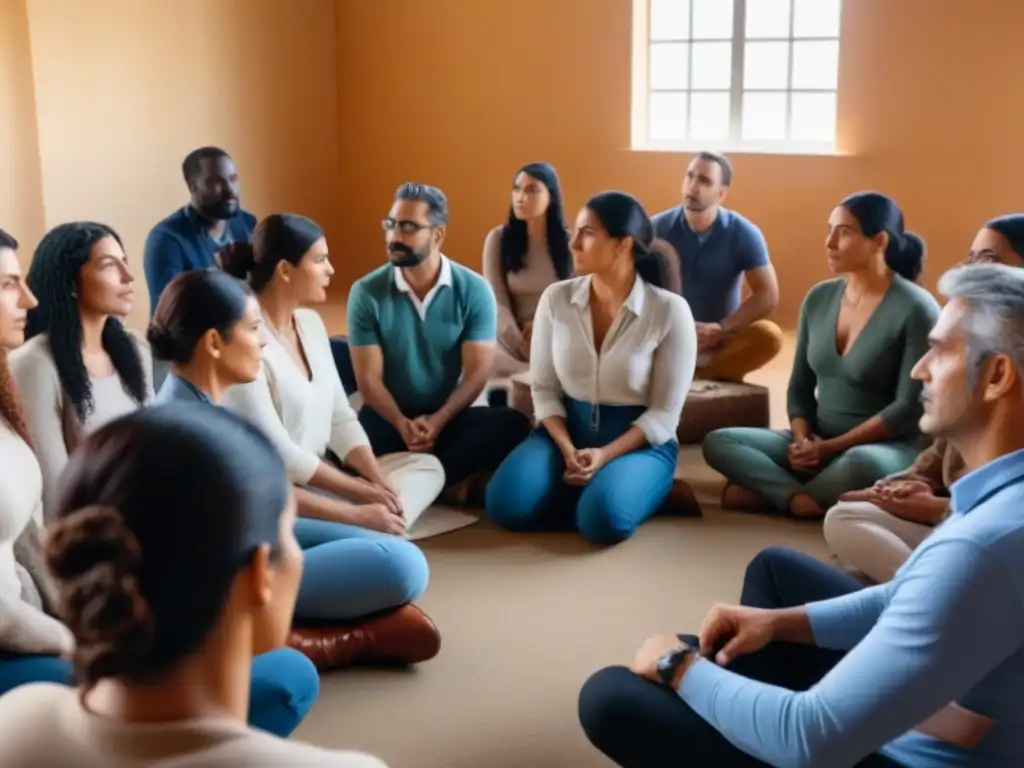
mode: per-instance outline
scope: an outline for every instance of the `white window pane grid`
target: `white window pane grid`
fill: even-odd
[[[713,0],[650,0],[650,58],[648,106],[648,138],[656,141],[691,140],[782,145],[788,142],[822,145],[834,143],[836,127],[836,100],[841,0]],[[744,15],[735,18],[734,8]]]

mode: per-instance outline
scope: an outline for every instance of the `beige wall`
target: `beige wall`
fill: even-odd
[[[687,155],[630,151],[631,34],[632,0],[388,0],[384,2],[337,0],[338,67],[347,113],[339,134],[350,271],[365,271],[383,259],[378,221],[387,209],[395,185],[410,178],[437,184],[449,194],[451,211],[448,253],[478,268],[484,233],[505,218],[512,175],[523,162],[546,159],[560,170],[570,212],[602,188],[621,188],[637,194],[652,212],[675,204]],[[733,156],[737,172],[730,202],[764,229],[782,281],[781,321],[792,325],[802,297],[813,283],[828,276],[822,247],[828,213],[844,195],[862,188],[877,188],[895,197],[907,213],[908,226],[926,237],[931,253],[926,279],[930,287],[941,270],[964,256],[974,230],[991,214],[1023,209],[1024,101],[1019,97],[1024,71],[1019,39],[1024,23],[1024,3],[1017,0],[848,0],[844,4],[840,81],[840,138],[850,157]]]
[[[179,166],[187,151],[204,144],[220,144],[236,158],[242,179],[243,206],[260,215],[279,210],[296,210],[317,219],[331,232],[337,231],[337,83],[334,5],[324,0],[174,0],[0,0],[4,5],[2,33],[16,41],[13,53],[0,44],[0,87],[13,88],[34,108],[19,114],[15,168],[30,188],[34,172],[37,190],[20,204],[28,212],[0,210],[30,247],[42,230],[32,219],[33,204],[45,212],[45,227],[83,217],[109,223],[123,234],[136,277],[142,281],[142,245],[149,228],[188,199]],[[140,325],[149,314],[143,290],[130,323]],[[8,6],[14,9],[13,18],[28,29],[8,31]],[[19,158],[38,141],[36,165]]]
[[[29,249],[44,232],[44,223],[39,154],[27,17],[24,0],[0,0],[0,226],[18,238]]]

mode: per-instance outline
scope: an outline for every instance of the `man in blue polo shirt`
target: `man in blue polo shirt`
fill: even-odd
[[[739,214],[722,206],[732,181],[732,167],[725,155],[702,151],[690,163],[682,186],[683,204],[655,215],[652,220],[656,237],[668,241],[679,255],[684,299],[690,304],[697,326],[699,349],[696,376],[703,379],[741,381],[748,373],[763,366],[778,354],[782,346],[782,334],[778,326],[766,319],[777,308],[779,295],[778,283],[765,240],[757,226]],[[742,299],[742,284],[745,277],[750,296]]]
[[[191,198],[189,203],[157,224],[147,237],[144,250],[144,268],[150,299],[150,314],[154,311],[159,297],[169,282],[180,273],[215,266],[215,254],[228,243],[248,241],[256,224],[255,216],[240,209],[240,190],[238,173],[235,164],[223,149],[208,146],[193,150],[183,161],[182,170]]]
[[[580,717],[591,741],[621,766],[705,765],[936,768],[999,768],[1024,765],[1024,429],[1024,272],[1019,267],[988,265],[955,268],[940,279],[939,289],[949,300],[930,334],[930,348],[910,374],[923,383],[921,431],[945,439],[962,458],[968,472],[951,486],[950,515],[916,549],[891,582],[866,588],[846,574],[799,552],[776,548],[762,551],[747,568],[740,606],[716,606],[705,619],[698,639],[664,633],[643,643],[630,667],[607,668],[589,679],[580,697]]]
[[[389,262],[354,283],[348,299],[349,346],[359,391],[364,401],[359,416],[377,455],[406,450],[435,453],[445,468],[449,502],[478,504],[487,478],[530,431],[530,423],[522,413],[505,407],[471,407],[486,386],[495,350],[497,315],[495,295],[483,277],[441,254],[448,218],[447,200],[439,188],[407,182],[398,188],[392,208],[383,222]]]

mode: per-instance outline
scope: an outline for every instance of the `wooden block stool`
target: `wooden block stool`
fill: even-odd
[[[677,438],[680,444],[699,443],[710,432],[721,428],[738,426],[768,428],[770,423],[769,392],[766,387],[745,383],[720,382],[695,380],[686,399],[681,419],[677,431]]]

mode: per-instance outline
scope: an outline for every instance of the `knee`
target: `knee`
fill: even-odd
[[[594,544],[605,545],[613,545],[626,540],[634,534],[637,526],[633,515],[613,498],[603,496],[599,498],[585,498],[580,500],[576,512],[577,529],[583,537]]]
[[[629,729],[634,709],[630,689],[637,681],[636,676],[626,668],[621,666],[605,668],[593,674],[583,685],[578,698],[578,715],[580,723],[589,741],[599,749],[607,745],[609,741],[614,740],[614,734]]]
[[[429,567],[425,556],[420,548],[410,541],[398,540],[389,545],[390,565],[389,578],[384,590],[387,594],[383,597],[382,602],[389,607],[404,605],[412,602],[423,594],[429,581]]]
[[[877,519],[878,515],[881,511],[877,506],[869,502],[860,501],[838,502],[827,512],[823,522],[823,532],[826,542],[835,552],[835,545],[845,540],[858,528]]]
[[[436,486],[436,493],[439,494],[445,485],[445,471],[442,463],[434,454],[413,454],[409,466],[409,468],[431,479],[432,486]]]
[[[880,467],[877,459],[877,455],[870,445],[854,446],[847,450],[833,462],[830,468],[834,468],[843,476],[842,486],[852,488],[864,488],[870,486],[886,473],[884,468]]]
[[[780,566],[790,563],[794,557],[801,554],[790,548],[778,546],[762,549],[748,564],[745,573],[743,582],[745,588],[750,585],[762,585],[773,580]]]
[[[728,427],[712,431],[704,437],[701,447],[703,458],[710,467],[723,474],[730,463],[730,457],[734,455],[739,444]]]
[[[250,718],[254,726],[283,738],[289,736],[307,715],[319,694],[319,675],[313,663],[303,654],[291,649],[280,649],[255,658],[251,691]]]
[[[536,480],[518,471],[514,457],[510,457],[491,478],[486,486],[484,506],[486,514],[495,524],[504,529],[512,531],[526,531],[534,526],[541,510],[540,500],[544,497],[535,486]]]
[[[784,342],[784,336],[782,330],[776,323],[766,320],[759,320],[749,325],[747,331],[755,342],[757,347],[767,359],[772,359],[781,352]]]

